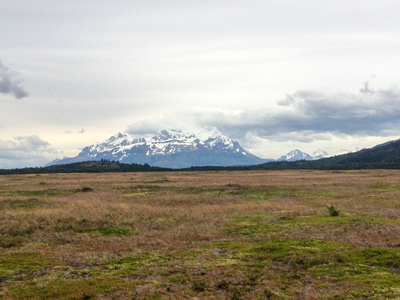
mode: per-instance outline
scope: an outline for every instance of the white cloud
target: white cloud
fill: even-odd
[[[85,132],[84,128],[82,128],[78,131],[74,131],[67,129],[69,130],[64,130],[64,132],[62,133],[67,134],[74,134],[76,133],[81,134],[85,133]]]
[[[0,140],[0,168],[19,168],[31,166],[40,166],[46,164],[56,157],[59,153],[51,147],[49,143],[35,135],[30,136],[22,136],[16,137],[12,140]]]

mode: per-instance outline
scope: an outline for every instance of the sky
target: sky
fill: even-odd
[[[62,0],[56,1],[0,0],[0,130],[0,168],[40,166],[56,158],[76,156],[83,147],[103,141],[118,132],[126,132],[136,137],[166,128],[215,127],[254,154],[263,158],[277,158],[296,148],[309,153],[320,148],[332,155],[344,149],[353,151],[400,138],[400,0],[343,0],[331,1],[309,0],[219,0],[215,1],[167,0],[130,1],[124,0]]]

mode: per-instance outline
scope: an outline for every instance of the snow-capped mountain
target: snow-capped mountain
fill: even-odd
[[[315,160],[328,157],[329,155],[323,150],[320,149],[316,150],[311,154],[312,160]]]
[[[276,159],[276,161],[289,161],[308,160],[315,160],[323,158],[328,157],[328,154],[324,151],[319,149],[313,152],[312,156],[308,154],[299,150],[300,149],[296,149],[291,151],[287,154],[280,157],[281,158]]]
[[[308,160],[312,160],[312,157],[308,154],[303,152],[298,149],[295,149],[277,159],[277,161],[289,161]]]
[[[193,166],[226,166],[253,165],[263,163],[267,161],[251,154],[240,146],[238,142],[234,141],[228,137],[223,135],[215,128],[206,131],[204,130],[196,134],[184,132],[180,130],[163,130],[150,137],[144,137],[134,138],[127,134],[119,133],[113,136],[101,143],[85,147],[76,157],[70,158],[57,159],[47,165],[62,164],[94,160],[100,160],[104,159],[126,163],[148,164],[152,166],[175,168],[181,168]]]

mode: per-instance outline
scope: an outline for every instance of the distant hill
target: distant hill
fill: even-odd
[[[94,173],[117,172],[135,172],[168,171],[172,169],[156,167],[152,167],[146,164],[143,165],[139,164],[125,164],[113,161],[102,160],[100,161],[90,161],[48,166],[46,167],[28,168],[16,169],[0,170],[0,174],[30,174],[53,173]]]
[[[291,162],[271,162],[255,166],[254,169],[369,169],[367,168],[376,169],[380,168],[385,169],[400,169],[400,140],[396,140],[381,144],[369,149],[363,149],[359,151],[317,160],[309,161],[304,160]]]
[[[344,165],[348,164],[379,165],[392,165],[400,164],[400,140],[395,140],[378,145],[372,148],[359,150],[361,151],[346,154],[323,159],[322,159],[317,162],[324,164],[333,164]]]

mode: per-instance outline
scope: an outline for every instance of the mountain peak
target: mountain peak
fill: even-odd
[[[289,161],[308,160],[315,160],[327,157],[329,155],[324,151],[319,149],[313,152],[312,156],[298,149],[296,149],[291,151],[285,155],[280,157],[275,161]]]
[[[319,159],[323,158],[328,157],[327,151],[326,153],[324,150],[318,149],[314,151],[311,156],[313,157],[313,160]]]
[[[308,154],[303,152],[298,149],[295,149],[277,159],[277,161],[290,161],[307,160],[312,160],[312,157]]]
[[[107,141],[110,142],[116,141],[116,140],[124,138],[128,138],[128,136],[127,135],[120,132],[110,137]]]
[[[181,130],[173,129],[165,129],[160,131],[159,131],[156,135],[152,137],[152,139],[160,141],[176,140],[191,139],[195,138],[196,137],[194,134],[190,133],[186,133]]]

